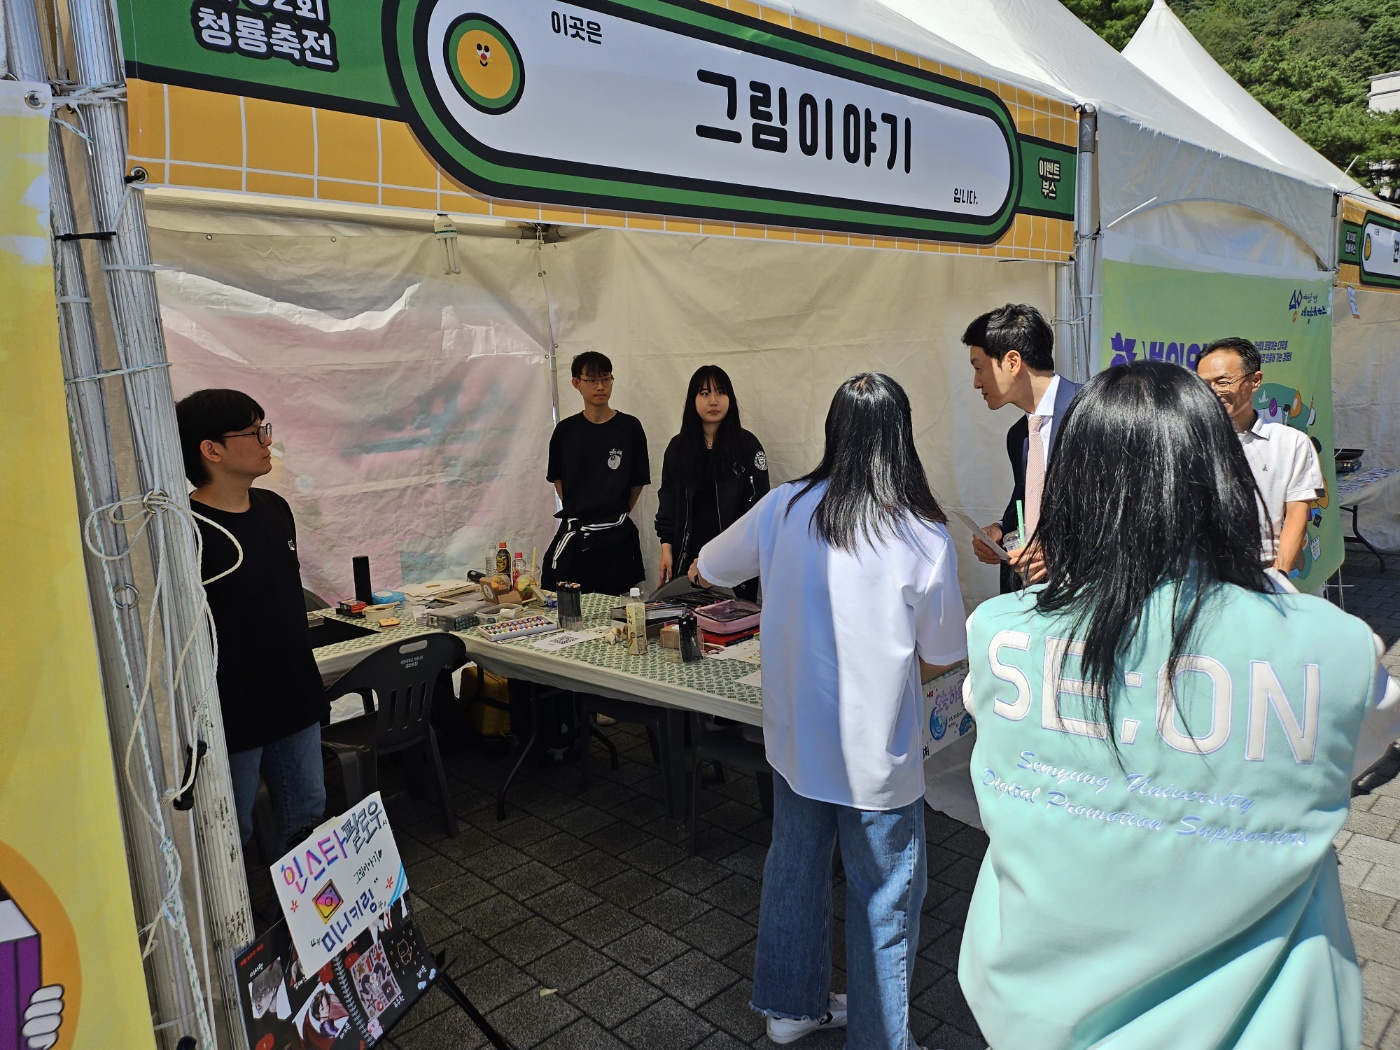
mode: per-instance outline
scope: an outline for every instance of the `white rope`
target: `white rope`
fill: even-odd
[[[145,709],[152,696],[156,619],[167,584],[165,552],[170,541],[165,524],[172,518],[187,540],[193,539],[197,563],[202,563],[203,535],[195,521],[203,521],[224,534],[234,546],[236,557],[233,566],[203,581],[206,586],[236,571],[243,563],[243,550],[235,537],[222,525],[179,504],[167,494],[156,490],[138,499],[126,499],[95,508],[84,521],[83,540],[89,551],[102,562],[115,562],[128,558],[147,529],[155,528],[155,584],[146,626],[145,673],[135,711],[135,721],[124,751],[123,772],[135,806],[159,837],[161,850],[171,858],[178,876],[163,899],[160,913],[140,931],[144,937],[142,958],[154,951],[156,930],[162,921],[174,927],[176,920],[170,908],[177,894],[182,863],[178,849],[161,822],[144,806],[131,771],[131,762]],[[166,646],[165,685],[171,706],[171,724],[177,738],[172,740],[172,767],[178,769],[184,756],[178,753],[182,742],[189,750],[188,769],[181,783],[165,790],[159,800],[166,805],[193,787],[199,767],[199,724],[211,711],[209,689],[196,696],[182,710],[177,702],[186,659],[197,636],[197,628],[188,632],[173,663],[169,658],[178,643],[170,634],[170,617],[161,617],[161,633]],[[114,552],[102,549],[100,525],[103,521],[129,532],[125,547]],[[208,630],[217,666],[217,635],[206,595],[201,596],[198,623]],[[197,894],[196,913],[203,913],[202,894]],[[197,873],[199,861],[197,848],[194,859]]]
[[[76,376],[64,381],[70,385],[85,382],[97,381],[129,375],[152,370],[168,369],[170,366],[168,362],[157,363],[103,371],[92,375]],[[92,300],[82,300],[88,302]]]

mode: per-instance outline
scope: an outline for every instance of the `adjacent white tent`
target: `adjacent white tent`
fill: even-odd
[[[1154,5],[1121,56],[1193,110],[1273,162],[1341,192],[1364,192],[1363,187],[1310,147],[1240,86],[1213,58],[1172,11],[1165,0],[1154,0]]]
[[[1162,0],[1157,1],[1122,55],[1179,100],[1270,159],[1383,213],[1394,214],[1393,208],[1377,199],[1282,124],[1221,68]],[[1335,438],[1338,447],[1366,448],[1365,466],[1400,466],[1400,354],[1400,293],[1355,287],[1356,317],[1344,292],[1337,295],[1333,313],[1334,320],[1332,353]],[[1400,496],[1367,506],[1361,528],[1372,541],[1385,548],[1400,548]]]
[[[1228,253],[1244,261],[1271,258],[1286,265],[1303,266],[1330,259],[1333,234],[1331,189],[1327,181],[1287,166],[1213,122],[1124,59],[1057,0],[890,0],[892,6],[957,46],[1016,75],[1030,78],[1098,110],[1097,213],[1104,228],[1134,234],[1144,241]],[[1301,241],[1280,260],[1278,235],[1259,219],[1270,219]],[[1174,220],[1152,214],[1165,208],[1178,212]],[[1221,224],[1229,228],[1232,243],[1221,242]]]

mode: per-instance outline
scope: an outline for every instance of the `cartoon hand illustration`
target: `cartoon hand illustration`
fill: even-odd
[[[35,990],[25,1011],[21,1031],[27,1050],[49,1050],[57,1043],[63,1008],[63,986],[53,985]]]

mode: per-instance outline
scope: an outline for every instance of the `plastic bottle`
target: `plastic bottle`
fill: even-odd
[[[528,567],[526,563],[522,552],[516,551],[514,558],[511,573],[512,585],[518,585],[519,578],[523,575],[528,575]]]
[[[496,554],[496,561],[495,566],[497,575],[508,575],[511,570],[511,559],[507,543],[504,541],[500,541]]]
[[[628,654],[637,656],[644,655],[647,651],[646,621],[647,617],[646,606],[637,587],[632,587],[626,607],[626,625]]]

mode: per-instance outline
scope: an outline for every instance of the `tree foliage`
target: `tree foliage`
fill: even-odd
[[[1331,161],[1362,182],[1368,181],[1369,164],[1400,160],[1400,113],[1376,114],[1368,109],[1369,77],[1400,69],[1400,0],[1174,0],[1172,8],[1208,52],[1245,88],[1282,122]],[[1067,7],[1117,49],[1122,48],[1143,21],[1151,0],[1065,0]]]

